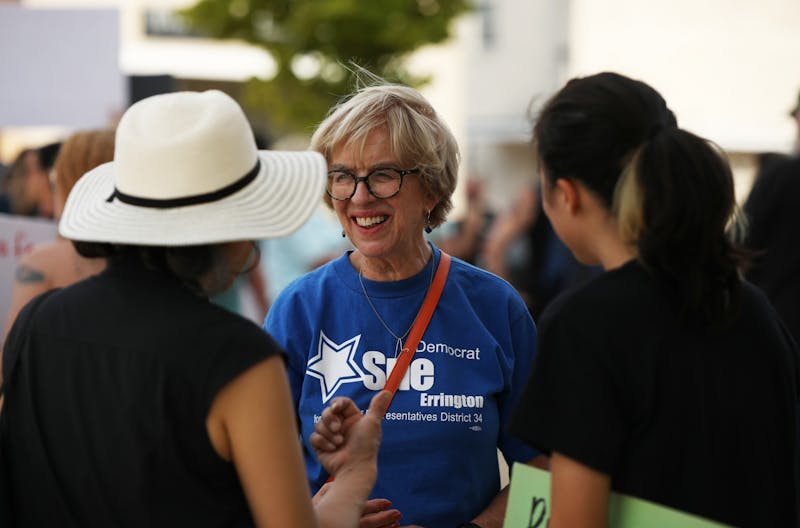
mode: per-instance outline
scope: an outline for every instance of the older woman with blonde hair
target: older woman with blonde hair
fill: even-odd
[[[461,526],[500,527],[506,498],[501,491],[497,452],[499,447],[507,461],[531,461],[537,453],[506,433],[505,427],[532,362],[536,344],[536,328],[522,300],[508,283],[493,275],[445,254],[423,236],[446,220],[457,179],[459,156],[457,144],[446,124],[419,92],[404,86],[382,84],[365,87],[335,107],[312,136],[312,148],[322,153],[329,164],[325,201],[335,211],[343,231],[356,248],[289,285],[276,300],[267,317],[264,328],[287,350],[291,386],[301,428],[308,477],[314,490],[322,488],[328,476],[314,455],[309,437],[331,397],[345,395],[362,405],[387,385],[396,364],[406,368],[386,416],[384,441],[379,454],[379,476],[373,496],[386,499],[374,502],[373,514],[364,517],[362,526],[389,526],[400,521],[430,528]],[[449,262],[449,271],[429,323],[417,343],[410,339],[428,293],[436,288],[439,268]]]

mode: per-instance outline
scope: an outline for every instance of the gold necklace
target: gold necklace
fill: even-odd
[[[402,349],[403,341],[410,331],[413,326],[414,320],[402,336],[396,335],[384,320],[376,309],[368,294],[363,281],[363,258],[359,270],[359,281],[363,293],[367,300],[369,305],[381,324],[386,330],[395,340],[395,346],[394,357],[397,357]],[[431,255],[431,264],[430,262],[431,271],[428,288],[425,290],[427,291],[432,283],[433,277],[433,271],[434,267],[433,262],[433,252]]]

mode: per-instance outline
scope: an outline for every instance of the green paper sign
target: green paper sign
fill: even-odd
[[[524,464],[514,463],[508,502],[503,528],[547,528],[550,509],[550,473]],[[654,528],[723,528],[725,525],[641,499],[617,493],[611,493],[609,507],[609,527],[614,528],[637,528],[641,527]]]

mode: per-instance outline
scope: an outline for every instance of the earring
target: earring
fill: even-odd
[[[427,213],[426,225],[424,229],[427,234],[431,233],[433,229],[430,224],[431,224],[430,217],[431,212],[430,209]]]
[[[344,229],[343,231],[342,229],[341,234],[342,238],[345,238],[346,236]]]
[[[256,268],[260,262],[261,258],[261,252],[260,247],[257,242],[251,241],[252,246],[251,251],[249,255],[244,269],[238,273],[241,275],[247,275]]]

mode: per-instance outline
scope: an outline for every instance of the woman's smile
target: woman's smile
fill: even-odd
[[[385,215],[379,215],[377,216],[356,216],[352,217],[355,222],[359,227],[367,229],[371,229],[385,222],[389,217]]]

